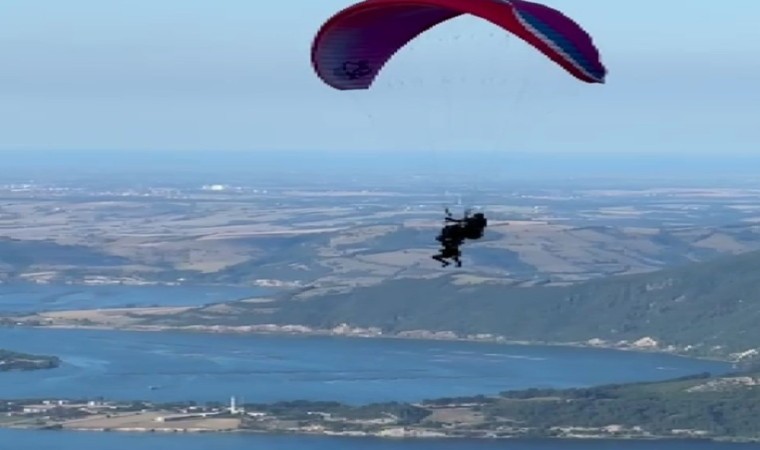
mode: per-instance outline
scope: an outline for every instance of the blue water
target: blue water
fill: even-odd
[[[226,401],[232,394],[252,403],[298,399],[335,400],[352,403],[396,400],[411,401],[440,397],[498,393],[503,390],[533,387],[568,387],[671,378],[705,371],[720,372],[728,369],[727,364],[686,359],[665,355],[586,349],[380,339],[345,339],[322,337],[298,337],[177,333],[147,333],[114,331],[0,328],[0,347],[34,353],[58,355],[65,365],[55,370],[0,374],[0,397],[8,398],[52,396],[84,398],[102,396],[113,399]]]
[[[140,450],[231,450],[254,449],[277,450],[506,450],[748,450],[760,448],[754,444],[736,444],[672,441],[662,442],[600,441],[557,441],[545,440],[523,441],[504,441],[470,440],[464,441],[442,440],[394,440],[285,436],[238,435],[182,435],[102,433],[79,433],[73,432],[0,430],[0,448],[6,449],[5,444],[14,450]]]
[[[26,313],[46,311],[144,306],[195,306],[270,294],[273,290],[259,287],[196,286],[130,286],[108,285],[100,286],[62,285],[40,285],[28,283],[16,283],[12,284],[4,284],[0,290],[0,313]]]
[[[446,396],[484,394],[529,387],[565,387],[670,378],[705,371],[721,372],[729,369],[726,364],[659,355],[570,348],[506,346],[474,343],[269,336],[261,336],[10,328],[0,328],[0,348],[61,356],[65,364],[54,370],[23,373],[0,373],[0,398],[38,397],[102,397],[117,399],[224,401],[233,394],[250,403],[299,399],[337,400],[352,403],[395,400],[409,401]],[[233,435],[181,435],[100,433],[0,430],[0,450],[11,447],[15,450],[131,450],[135,448],[169,450],[223,450],[257,448],[272,450],[466,450],[660,450],[707,450],[754,449],[760,446],[687,442],[475,441],[389,440],[287,436]],[[182,305],[210,303],[266,293],[253,289],[224,288],[95,286],[91,287],[17,285],[4,287],[0,296],[0,309],[13,312],[139,305]]]

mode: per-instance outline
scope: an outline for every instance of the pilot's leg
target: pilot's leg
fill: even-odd
[[[457,267],[461,267],[462,265],[462,263],[460,259],[461,255],[461,251],[458,250],[460,249],[456,249],[454,254],[452,257],[452,258],[455,262]]]
[[[446,257],[442,254],[444,253],[439,253],[439,254],[432,256],[432,258],[442,263],[442,267],[445,267],[449,265],[450,263],[444,259]]]

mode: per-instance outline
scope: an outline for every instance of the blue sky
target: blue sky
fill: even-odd
[[[578,20],[595,38],[610,72],[606,86],[581,84],[533,50],[487,23],[464,17],[435,29],[393,58],[371,92],[338,92],[319,82],[309,65],[310,38],[327,17],[352,2],[340,0],[273,2],[244,0],[8,0],[0,10],[0,150],[29,149],[126,150],[321,150],[440,150],[484,149],[496,151],[567,152],[748,153],[760,151],[760,58],[760,29],[754,21],[760,16],[760,1],[741,0],[732,3],[682,0],[622,2],[606,0],[555,0],[546,2]]]

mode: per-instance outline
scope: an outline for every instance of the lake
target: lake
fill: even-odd
[[[516,346],[455,342],[378,339],[177,333],[145,333],[120,331],[1,328],[0,348],[60,356],[65,363],[59,369],[24,373],[0,373],[0,397],[92,398],[101,396],[111,399],[226,401],[234,394],[244,402],[265,402],[296,399],[337,400],[354,404],[388,400],[411,401],[437,397],[496,393],[503,390],[533,387],[575,387],[617,382],[665,379],[707,371],[719,373],[729,369],[728,364],[656,354],[541,346]],[[760,446],[687,442],[545,441],[431,441],[244,435],[182,435],[56,432],[23,430],[0,430],[0,443],[16,450],[128,450],[139,449],[181,450],[263,448],[271,450],[497,450],[744,450]],[[138,305],[196,305],[266,294],[266,290],[232,288],[81,286],[20,286],[4,287],[0,296],[0,310],[15,312]]]
[[[15,328],[1,328],[0,347],[31,353],[56,355],[64,360],[63,366],[54,370],[0,374],[0,398],[43,397],[91,398],[101,396],[111,399],[225,401],[234,395],[252,403],[296,399],[335,400],[354,404],[389,400],[412,401],[447,396],[494,394],[504,390],[534,387],[570,387],[672,378],[706,371],[723,372],[730,367],[725,363],[695,360],[660,354],[543,346],[514,346],[478,343],[384,339],[242,335],[166,332],[161,333],[116,331]]]

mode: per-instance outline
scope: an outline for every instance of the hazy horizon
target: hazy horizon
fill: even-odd
[[[32,181],[45,183],[63,179],[91,179],[120,174],[128,179],[150,180],[155,183],[180,177],[202,181],[247,183],[258,178],[285,176],[324,181],[333,177],[337,186],[349,182],[359,186],[363,181],[374,183],[379,180],[405,180],[418,186],[427,183],[431,186],[504,183],[514,185],[530,185],[532,181],[546,185],[587,180],[604,180],[608,186],[620,185],[637,180],[675,185],[685,182],[702,187],[740,185],[759,183],[760,155],[646,155],[638,154],[550,153],[465,151],[459,152],[410,151],[406,152],[364,151],[254,151],[214,150],[168,151],[27,150],[23,151],[0,151],[4,168],[0,181],[11,182]]]

